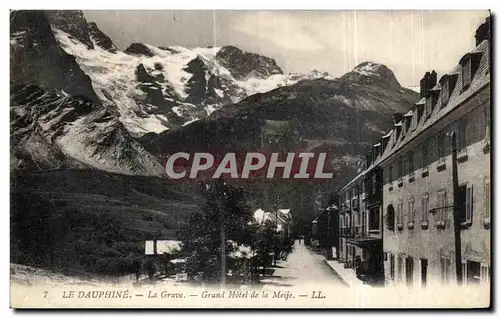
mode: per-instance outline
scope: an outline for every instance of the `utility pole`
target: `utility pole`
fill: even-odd
[[[218,211],[217,212],[220,230],[220,237],[221,241],[220,245],[221,251],[221,288],[225,288],[226,284],[226,243],[224,223],[224,218],[223,213],[224,209],[220,202],[225,199],[226,191],[223,180],[217,180],[215,184],[216,185],[212,184],[212,188],[211,190],[214,195],[214,199],[217,200],[217,207]]]
[[[221,248],[221,286],[223,289],[226,285],[226,259],[225,232],[224,226],[222,220],[221,220],[220,224],[220,228]]]
[[[278,241],[277,243],[278,237],[278,218],[279,200],[279,194],[277,194],[276,197],[277,200],[276,201],[275,213],[276,219],[276,236],[275,243],[274,262],[274,267],[278,266],[277,265],[277,261]]]
[[[453,194],[453,211],[454,229],[455,251],[455,257],[456,275],[458,287],[462,285],[462,270],[461,247],[461,225],[459,201],[460,200],[459,195],[458,171],[457,158],[457,140],[455,132],[451,132],[452,152],[452,172]]]

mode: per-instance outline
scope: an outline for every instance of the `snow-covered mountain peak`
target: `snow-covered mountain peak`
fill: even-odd
[[[342,79],[360,84],[376,84],[383,85],[387,87],[396,88],[400,88],[401,86],[395,76],[393,72],[386,66],[382,64],[367,61],[359,64],[350,72],[345,74],[340,78]]]
[[[379,76],[381,75],[377,72],[382,65],[377,63],[369,62],[363,62],[354,68],[353,71],[366,76]]]
[[[205,117],[224,105],[236,103],[253,94],[266,92],[282,86],[292,85],[301,80],[328,76],[323,73],[316,71],[309,74],[284,74],[272,59],[253,53],[244,52],[233,46],[217,47],[199,47],[190,49],[179,46],[155,46],[143,43],[133,43],[123,52],[118,50],[106,36],[89,36],[90,44],[81,42],[78,38],[52,25],[53,31],[58,42],[67,53],[73,55],[84,72],[90,76],[94,90],[104,103],[116,107],[120,114],[120,120],[131,133],[138,136],[151,132],[157,133],[170,129],[174,129]],[[98,30],[96,25],[92,24],[89,30]]]
[[[79,67],[90,80],[95,99],[116,110],[120,120],[129,132],[135,136],[141,136],[150,132],[159,133],[166,130],[174,130],[194,121],[204,118],[223,106],[236,103],[254,94],[265,93],[280,87],[294,85],[300,81],[317,79],[334,80],[327,72],[314,70],[306,74],[298,73],[285,74],[274,59],[253,52],[246,52],[235,46],[185,48],[180,46],[156,46],[139,42],[131,43],[124,51],[120,51],[109,37],[100,30],[96,23],[88,22],[81,11],[39,11],[39,15],[47,15],[47,33],[54,39],[55,45],[74,58]],[[11,48],[22,47],[24,37],[20,37],[11,31]]]

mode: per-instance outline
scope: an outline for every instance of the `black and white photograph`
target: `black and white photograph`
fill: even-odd
[[[102,10],[10,10],[10,236],[10,307],[15,308],[325,308],[491,308],[492,256],[491,150],[492,146],[492,12],[485,10]]]

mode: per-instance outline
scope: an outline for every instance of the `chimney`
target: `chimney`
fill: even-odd
[[[393,116],[394,120],[394,124],[396,124],[402,120],[403,118],[403,114],[398,112],[396,112],[396,114],[395,112]]]
[[[434,87],[437,83],[437,74],[433,69],[432,73],[430,72],[426,72],[424,76],[420,81],[420,98],[428,98],[430,95],[430,89]]]
[[[486,40],[490,40],[490,30],[491,28],[490,17],[487,17],[484,23],[479,26],[476,31],[475,37],[476,41],[475,42],[477,47],[482,41]]]
[[[437,74],[434,69],[433,71],[432,69],[432,71],[430,75],[430,84],[429,89],[431,89],[436,86],[437,82]]]

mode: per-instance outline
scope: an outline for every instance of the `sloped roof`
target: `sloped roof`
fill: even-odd
[[[462,93],[460,85],[456,85],[448,100],[447,104],[442,107],[434,107],[433,111],[430,117],[423,121],[417,121],[416,116],[413,116],[413,111],[407,113],[408,117],[411,112],[412,120],[409,131],[404,139],[396,134],[392,134],[389,143],[393,147],[387,147],[385,151],[364,170],[337,192],[342,192],[352,184],[358,180],[364,175],[397,152],[406,145],[411,142],[424,131],[461,104],[490,83],[489,60],[489,44],[488,40],[484,40],[470,53],[482,54],[478,71],[474,76],[468,89]],[[453,76],[458,76],[457,83],[460,83],[461,73],[461,66],[457,65],[446,75]],[[426,105],[426,98],[422,98],[414,105]],[[441,96],[439,96],[437,105],[440,105]],[[394,125],[399,127],[403,124],[400,122]]]

